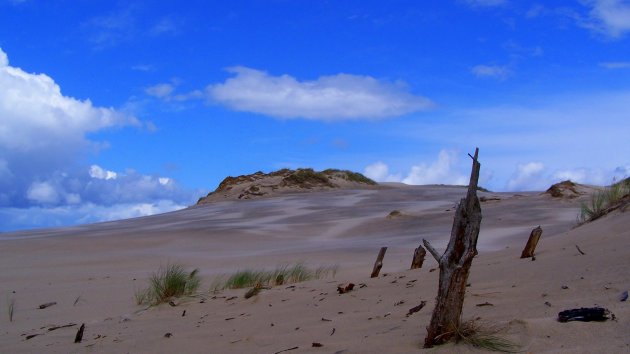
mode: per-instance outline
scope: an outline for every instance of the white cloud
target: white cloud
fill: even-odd
[[[45,201],[49,202],[54,201],[51,194],[48,199],[42,189],[34,188],[33,183],[49,180],[53,175],[63,172],[92,150],[96,151],[98,144],[86,139],[86,134],[117,126],[140,124],[136,118],[119,112],[113,109],[94,106],[90,100],[80,100],[62,94],[61,89],[52,78],[44,74],[29,73],[10,65],[5,52],[0,49],[0,155],[2,159],[0,186],[4,196],[0,201],[1,205],[27,204],[31,202]]]
[[[56,204],[59,200],[59,195],[55,189],[50,183],[46,182],[33,182],[27,191],[27,198],[39,204]]]
[[[604,186],[630,176],[630,166],[621,166],[614,169],[588,168],[578,168],[562,169],[551,171],[539,162],[532,162],[518,165],[516,170],[507,184],[507,190],[514,191],[541,191],[545,190],[553,184],[566,180],[570,180],[577,183]]]
[[[388,165],[380,161],[369,165],[364,170],[364,175],[378,182],[400,182],[412,185],[440,184],[455,185],[468,185],[468,177],[459,172],[460,168],[456,152],[441,150],[438,155],[436,161],[430,164],[423,163],[418,165],[411,166],[410,170],[404,178],[399,174],[391,174]]]
[[[509,70],[506,66],[488,65],[477,65],[472,68],[471,71],[475,76],[480,77],[487,77],[494,78],[502,80],[507,78],[510,74]]]
[[[99,179],[103,179],[107,180],[112,179],[116,179],[117,177],[117,173],[112,171],[105,170],[99,166],[97,165],[92,165],[90,168],[89,173],[90,177]]]
[[[162,83],[152,86],[151,86],[145,89],[145,91],[148,95],[153,96],[159,98],[165,98],[169,97],[174,90],[174,86],[172,84],[166,83]]]
[[[508,182],[507,187],[508,190],[513,191],[541,190],[548,187],[548,181],[543,178],[544,165],[539,162],[530,162],[523,164],[519,164],[516,171]]]
[[[367,177],[375,181],[380,182],[399,182],[402,180],[400,175],[393,175],[389,173],[389,167],[384,163],[379,161],[373,164],[366,166],[363,174]]]
[[[118,125],[139,124],[135,118],[122,114],[110,108],[94,107],[89,99],[83,101],[70,97],[62,95],[60,87],[48,76],[44,74],[32,74],[15,67],[9,65],[6,54],[0,48],[0,118],[0,149],[14,149],[24,151],[39,150],[41,154],[52,148],[85,146],[84,134]]]
[[[630,31],[630,2],[626,0],[588,0],[584,3],[591,8],[588,20],[579,19],[578,23],[583,26],[594,30],[614,38],[621,37]]]
[[[170,200],[157,200],[152,202],[140,203],[123,203],[111,205],[101,205],[90,203],[82,203],[78,204],[70,203],[67,205],[52,207],[44,207],[36,206],[25,208],[0,208],[0,223],[3,231],[18,230],[27,228],[63,226],[116,220],[129,218],[146,216],[178,210],[185,208],[185,205],[178,204]]]
[[[227,70],[236,75],[222,83],[210,85],[205,89],[210,100],[236,110],[257,113],[279,118],[299,118],[329,120],[393,117],[416,111],[430,108],[433,104],[427,98],[414,95],[408,92],[403,84],[383,82],[368,76],[341,74],[330,76],[323,76],[313,81],[300,81],[288,75],[272,76],[262,71],[244,67],[234,67]]]
[[[608,69],[625,69],[630,68],[630,61],[621,61],[619,62],[603,62],[599,63],[600,66],[605,68]]]
[[[422,164],[416,166],[412,166],[411,170],[407,177],[402,180],[403,183],[415,185],[436,184],[467,185],[469,181],[467,177],[453,170],[454,165],[457,163],[457,157],[455,153],[444,150],[441,150],[438,155],[438,160],[430,165]]]
[[[184,190],[168,177],[143,175],[134,171],[115,172],[97,165],[85,166],[81,164],[87,154],[98,150],[98,144],[86,138],[87,134],[112,127],[130,125],[141,125],[137,119],[113,109],[94,106],[89,100],[81,100],[63,95],[59,86],[48,75],[29,73],[10,65],[6,54],[0,48],[0,214],[12,216],[0,221],[0,230],[4,231],[16,224],[20,227],[51,226],[75,223],[79,220],[102,221],[118,215],[137,216],[180,207],[193,202],[202,192]],[[18,217],[20,213],[32,215],[33,219]],[[127,210],[118,214],[115,210]]]

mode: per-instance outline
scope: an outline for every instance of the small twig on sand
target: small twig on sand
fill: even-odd
[[[279,353],[295,350],[300,348],[297,346],[290,348],[279,351],[273,354],[279,354]]]
[[[585,255],[585,253],[581,250],[577,244],[575,246],[580,254],[583,255]]]

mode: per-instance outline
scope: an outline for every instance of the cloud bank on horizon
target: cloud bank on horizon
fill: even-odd
[[[147,215],[180,209],[193,203],[226,176],[287,167],[340,168],[356,170],[377,181],[416,184],[467,184],[470,162],[466,154],[479,145],[482,159],[481,185],[495,191],[543,190],[561,180],[603,185],[630,175],[630,150],[625,144],[630,126],[630,2],[623,0],[584,0],[560,5],[499,0],[455,0],[437,4],[399,3],[394,9],[376,4],[271,4],[237,7],[227,4],[178,6],[165,4],[150,7],[136,2],[100,7],[86,3],[69,10],[68,23],[53,25],[48,15],[60,10],[52,5],[25,1],[0,3],[0,68],[0,232],[35,227],[61,226]]]

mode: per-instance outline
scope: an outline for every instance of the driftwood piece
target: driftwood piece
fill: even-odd
[[[541,236],[543,231],[541,227],[539,226],[538,226],[531,231],[529,238],[520,258],[529,258],[534,256],[534,253],[538,242]]]
[[[422,245],[419,246],[419,247],[414,250],[414,254],[412,262],[410,269],[419,269],[422,267],[426,253],[426,251]]]
[[[74,343],[80,343],[82,340],[85,327],[85,326],[84,322],[80,327],[75,337]]]
[[[426,304],[426,301],[420,301],[422,302],[418,305],[408,310],[406,317],[408,317],[415,313],[420,311]]]
[[[351,283],[346,284],[348,285],[339,285],[337,288],[338,293],[341,294],[347,293],[353,290],[355,284]]]
[[[427,334],[424,345],[426,348],[447,342],[455,335],[457,327],[459,328],[467,281],[473,259],[477,254],[476,246],[482,217],[480,204],[477,194],[477,190],[480,167],[478,160],[478,147],[474,154],[471,174],[466,197],[461,199],[455,214],[449,243],[443,255],[440,256],[427,240],[423,240],[424,245],[438,262],[440,271],[438,293],[430,324],[427,328]]]
[[[49,333],[51,331],[52,331],[63,328],[72,327],[77,325],[75,323],[71,323],[66,325],[55,326],[48,328]]]
[[[383,259],[385,255],[387,248],[388,247],[382,247],[380,250],[376,260],[371,274],[371,278],[373,278],[378,277],[378,276],[383,265]]]

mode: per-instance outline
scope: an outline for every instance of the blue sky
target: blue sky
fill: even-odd
[[[421,184],[436,183],[465,184],[471,164],[466,154],[479,145],[482,165],[481,185],[494,190],[541,190],[565,178],[584,183],[605,184],[630,174],[630,1],[602,0],[538,2],[499,0],[407,1],[177,1],[66,1],[0,0],[0,231],[68,225],[152,214],[182,208],[214,188],[224,177],[289,167],[340,168],[362,172],[377,180]]]

